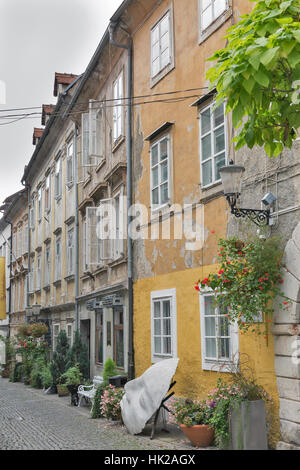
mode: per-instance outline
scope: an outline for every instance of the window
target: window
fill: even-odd
[[[46,245],[45,254],[45,277],[44,281],[46,287],[47,286],[50,284],[51,268],[51,245],[49,244]]]
[[[87,257],[88,249],[88,244],[89,246],[87,239],[87,223],[86,219],[83,220],[82,229],[82,238],[83,242],[82,247],[82,258],[83,268],[83,272],[86,272],[88,269],[88,255]]]
[[[22,254],[28,253],[28,225],[27,223],[24,227],[23,234],[23,252]]]
[[[201,30],[204,30],[213,22],[226,10],[227,6],[227,0],[200,0],[200,10],[201,26]]]
[[[31,201],[30,214],[30,227],[33,231],[35,227],[35,200],[33,197]]]
[[[151,146],[151,203],[153,209],[157,208],[169,202],[170,194],[170,181],[169,146],[169,138],[165,136]]]
[[[113,327],[113,341],[114,351],[113,358],[115,362],[117,367],[124,368],[124,320],[123,307],[119,308],[114,308],[113,316],[114,320]]]
[[[55,281],[57,281],[61,279],[61,239],[59,238],[56,239],[55,248]]]
[[[39,222],[41,221],[42,217],[42,188],[39,188],[38,193],[38,218]]]
[[[28,279],[26,275],[24,278],[24,286],[23,303],[23,310],[25,310],[27,306],[27,285]]]
[[[172,39],[171,26],[171,13],[169,10],[161,19],[151,30],[151,77],[154,78],[163,70],[169,65],[172,65],[173,56],[172,49],[172,44],[171,37]]]
[[[60,158],[56,161],[55,170],[55,198],[57,198],[61,197],[62,193],[62,165],[61,158]]]
[[[53,327],[53,351],[57,350],[56,349],[57,343],[57,337],[60,331],[60,324],[54,324]]]
[[[114,232],[113,258],[116,260],[124,255],[124,237],[123,224],[124,220],[123,219],[124,215],[123,210],[124,205],[123,190],[122,186],[121,192],[116,196],[115,196],[113,201],[115,213],[114,214],[115,221]]]
[[[11,286],[11,312],[15,312],[15,283],[12,283]]]
[[[41,288],[41,256],[40,253],[37,257],[36,277],[36,290],[40,290]]]
[[[222,371],[226,371],[225,363],[232,363],[236,358],[238,350],[238,330],[237,326],[230,323],[227,317],[227,310],[216,307],[214,303],[214,296],[211,292],[200,296],[201,333],[202,357],[202,368],[205,370],[215,370],[216,365],[222,366]]]
[[[22,252],[22,247],[23,231],[21,227],[17,233],[17,256],[18,258],[22,256],[23,253]]]
[[[226,164],[226,153],[227,141],[224,108],[224,103],[215,109],[213,104],[200,112],[200,144],[201,166],[201,181],[203,187],[207,186],[221,180],[219,169]]]
[[[67,232],[67,274],[70,275],[74,274],[74,230],[72,229]]]
[[[68,144],[67,149],[67,184],[69,185],[73,184],[74,180],[73,169],[73,142],[72,142]]]
[[[105,109],[103,103],[101,104],[97,101],[90,100],[89,119],[89,153],[90,163],[96,165],[104,158],[105,154]]]
[[[113,137],[114,143],[123,133],[123,95],[123,72],[121,72],[113,86],[113,97],[114,101],[113,114]]]
[[[50,188],[51,181],[51,177],[49,173],[46,177],[45,186],[45,196],[44,194],[45,200],[45,211],[49,212],[51,208],[51,186]]]
[[[100,364],[104,364],[103,347],[104,343],[103,336],[103,312],[102,310],[98,310],[97,312],[96,310],[96,362]]]
[[[164,358],[177,357],[177,324],[176,301],[176,289],[167,289],[169,290],[156,291],[151,293],[151,338],[152,358],[152,362],[156,362]]]
[[[66,325],[66,331],[68,343],[70,347],[72,346],[73,342],[73,325],[74,324],[70,323]]]
[[[17,232],[14,232],[13,235],[13,245],[12,249],[13,255],[13,261],[15,261],[17,257]]]
[[[30,270],[28,274],[28,287],[29,293],[33,293],[34,289],[34,257],[31,257],[30,260]]]

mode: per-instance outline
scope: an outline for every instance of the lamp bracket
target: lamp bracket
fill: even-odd
[[[243,218],[247,217],[258,226],[265,225],[263,224],[269,225],[270,217],[270,209],[263,210],[255,209],[240,208],[236,207],[237,199],[239,195],[237,194],[229,194],[225,196],[231,208],[231,213],[238,218]]]

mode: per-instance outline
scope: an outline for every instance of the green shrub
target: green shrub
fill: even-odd
[[[42,356],[40,356],[34,359],[33,363],[32,368],[30,376],[30,382],[33,388],[43,388],[43,386],[41,374],[42,369],[47,366],[46,365],[45,358]]]
[[[53,354],[53,358],[50,364],[50,368],[52,376],[53,384],[56,385],[60,376],[67,370],[67,356],[69,349],[68,339],[65,331],[61,330],[57,337],[57,345],[55,350]]]
[[[42,385],[45,389],[49,388],[52,385],[53,381],[52,376],[50,368],[50,364],[48,364],[43,366],[40,372],[41,381]]]
[[[60,384],[71,385],[78,385],[81,383],[82,379],[82,374],[79,368],[80,367],[77,363],[74,367],[71,367],[60,377],[59,382]]]
[[[67,368],[73,367],[77,364],[79,364],[79,368],[82,374],[83,379],[89,379],[90,375],[90,368],[88,354],[88,350],[87,345],[83,343],[79,330],[76,330],[73,344],[68,353],[67,358]]]
[[[13,382],[21,382],[23,377],[24,371],[24,367],[23,363],[19,362],[16,362],[13,370],[10,376],[10,381]]]
[[[102,383],[97,388],[94,398],[93,406],[91,412],[91,418],[94,419],[100,418],[102,416],[101,411],[101,401],[103,393],[105,389],[105,385],[106,384]]]
[[[104,384],[107,385],[109,384],[109,377],[113,376],[118,374],[118,371],[117,371],[115,362],[110,358],[108,358],[104,364],[103,375]]]

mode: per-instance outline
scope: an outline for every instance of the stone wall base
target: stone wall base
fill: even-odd
[[[277,445],[276,450],[296,450],[300,451],[300,446],[298,446],[290,444],[280,441],[279,441]]]

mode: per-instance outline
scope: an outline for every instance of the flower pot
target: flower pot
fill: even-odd
[[[58,383],[57,388],[58,396],[60,397],[69,395],[69,392],[66,385],[61,384],[60,386]]]
[[[78,392],[77,394],[78,386],[80,385],[67,385],[67,389],[68,389],[71,395],[71,405],[77,406],[78,404]]]
[[[214,429],[207,425],[197,425],[187,426],[183,424],[180,424],[181,429],[195,447],[208,447],[212,443],[214,436]]]

